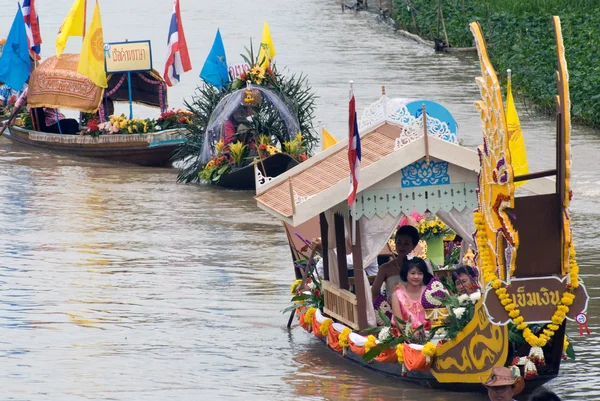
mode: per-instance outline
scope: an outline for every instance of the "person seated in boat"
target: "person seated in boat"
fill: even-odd
[[[419,234],[417,229],[411,225],[404,225],[397,229],[394,241],[396,250],[397,257],[379,267],[375,280],[371,288],[373,300],[376,301],[381,292],[381,289],[385,282],[386,297],[389,299],[394,290],[395,286],[400,283],[400,274],[402,266],[407,260],[407,256],[412,252],[419,242]]]
[[[401,279],[405,284],[398,285],[394,291],[391,301],[393,314],[406,322],[410,321],[413,329],[422,325],[427,326],[427,321],[424,307],[420,301],[426,288],[433,277],[428,270],[427,266],[424,260],[418,257],[414,257],[403,264],[400,274]]]
[[[367,276],[374,276],[377,274],[379,266],[378,265],[377,258],[376,258],[363,268]],[[346,259],[348,271],[348,277],[354,277],[353,258],[352,253],[346,255]],[[316,270],[319,277],[323,277],[323,271],[324,267],[323,257],[316,263]],[[321,238],[312,239],[312,243],[317,252],[322,253],[322,245]],[[346,239],[346,248],[351,250],[351,244],[349,240],[350,239]]]
[[[229,119],[224,123],[223,144],[226,145],[236,142],[238,140],[243,143],[247,143],[247,135],[251,129],[248,125],[250,121],[249,118],[255,114],[254,109],[250,106],[241,106],[235,110]]]
[[[33,115],[35,122],[38,126],[39,131],[48,133],[65,134],[73,135],[79,133],[79,122],[75,119],[64,118],[66,117],[56,109],[52,108],[32,108],[31,111]]]
[[[453,281],[455,285],[458,295],[466,294],[469,295],[479,290],[478,281],[478,275],[476,270],[472,267],[463,264],[459,264],[456,270],[452,274]]]
[[[488,379],[482,383],[487,389],[488,394],[490,401],[513,401],[513,397],[519,394],[524,388],[524,381],[523,377],[507,367],[494,367]]]

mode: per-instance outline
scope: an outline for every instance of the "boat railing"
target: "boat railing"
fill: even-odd
[[[324,305],[323,310],[325,314],[331,317],[353,329],[359,330],[358,317],[358,303],[356,295],[351,292],[350,291],[338,288],[333,284],[327,280],[323,280],[322,283],[324,299]]]

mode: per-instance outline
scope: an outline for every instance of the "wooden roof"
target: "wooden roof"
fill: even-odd
[[[256,196],[257,201],[283,216],[288,218],[292,216],[292,204],[289,181],[291,180],[294,193],[300,198],[314,196],[340,182],[349,180],[349,165],[346,146],[338,147],[338,149],[327,157],[298,172],[284,181],[270,188],[265,192]],[[361,139],[361,148],[362,152],[361,169],[367,167],[372,164],[394,152],[394,139],[382,133],[376,131],[370,133]]]

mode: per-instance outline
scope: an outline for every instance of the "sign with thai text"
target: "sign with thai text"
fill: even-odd
[[[105,68],[107,74],[131,72],[140,72],[152,70],[152,63],[151,44],[149,40],[144,41],[139,41],[107,43],[104,44],[105,58]]]
[[[246,63],[242,63],[240,64],[230,65],[228,70],[229,72],[229,76],[231,81],[233,81],[243,73],[248,72],[246,71],[250,70],[250,66]]]
[[[549,323],[566,289],[566,278],[552,277],[524,278],[517,278],[511,279],[511,285],[506,287],[507,293],[520,312],[526,323]],[[487,288],[484,299],[484,305],[492,323],[503,325],[508,324],[511,320],[498,298],[493,288]],[[568,320],[574,320],[577,314],[586,311],[589,297],[584,286],[581,282],[574,293],[575,298],[567,314]]]

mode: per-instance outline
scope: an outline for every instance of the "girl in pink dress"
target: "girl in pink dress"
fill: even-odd
[[[401,279],[407,284],[402,284],[397,287],[392,298],[392,308],[394,315],[407,322],[410,318],[412,329],[422,325],[427,326],[428,321],[426,319],[425,310],[421,303],[421,298],[426,288],[426,286],[432,278],[423,259],[414,257],[403,264],[400,274]]]

